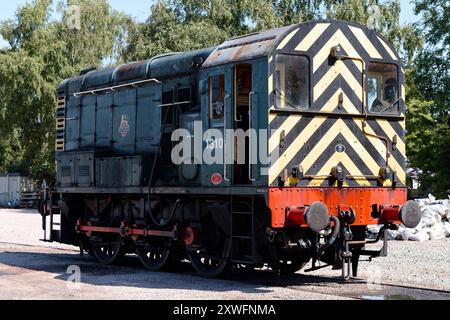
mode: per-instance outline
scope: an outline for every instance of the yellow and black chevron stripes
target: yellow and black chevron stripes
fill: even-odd
[[[327,22],[312,22],[303,24],[296,30],[291,31],[287,37],[283,39],[277,49],[292,52],[308,52],[315,51],[318,59],[329,54],[325,49],[337,45],[341,45],[348,55],[364,58],[365,61],[373,60],[398,61],[398,57],[384,39],[376,33],[362,27],[342,22],[334,21],[333,23]]]
[[[367,133],[383,137],[389,141],[388,150],[383,140],[365,134],[363,128],[363,104],[366,97],[364,76],[371,61],[401,64],[395,52],[381,36],[363,27],[340,22],[305,23],[290,31],[277,47],[278,53],[307,55],[311,65],[311,114],[277,111],[272,104],[269,114],[269,125],[271,133],[269,144],[269,152],[275,152],[280,144],[282,136],[284,148],[280,150],[280,155],[269,171],[269,185],[277,186],[279,177],[283,177],[285,172],[301,165],[307,178],[301,182],[301,186],[329,186],[330,181],[327,177],[334,166],[340,165],[348,177],[345,186],[377,186],[377,177],[381,168],[386,166],[386,153],[389,151],[388,166],[396,175],[398,185],[406,185],[405,162],[406,153],[405,146],[405,121],[402,117],[386,119],[373,117],[368,119],[365,129]],[[330,60],[331,48],[340,45],[343,55],[348,57],[342,60]],[[400,96],[403,100],[400,107],[400,115],[404,116],[404,80],[402,70],[400,76],[401,91]],[[269,73],[269,87],[271,93],[274,88],[274,70]],[[386,181],[386,185],[391,185],[392,181]]]
[[[354,103],[358,103],[355,107],[356,110],[362,100],[363,93],[362,80],[362,72],[358,75],[351,71],[346,62],[341,61],[337,61],[333,67],[329,68],[327,72],[322,76],[320,78],[316,77],[314,82],[313,93],[313,104],[317,107],[313,109],[323,110],[326,106],[328,99],[326,93],[334,94],[338,91],[340,91],[347,95],[347,97],[352,97]],[[333,101],[336,107],[338,104],[338,100]],[[325,101],[321,101],[324,96],[327,97]]]
[[[377,37],[377,38],[391,58],[392,60],[397,61],[398,59],[394,52],[392,50],[386,43],[385,41],[378,36]],[[403,70],[402,71],[403,73]]]
[[[66,115],[66,100],[64,96],[59,96],[57,100],[56,113],[56,145],[55,147],[57,152],[59,152],[64,151],[65,147],[65,134],[66,118],[65,113]]]
[[[301,165],[307,176],[317,176],[321,177],[305,182],[304,186],[322,186],[327,183],[325,176],[329,175],[334,166],[339,165],[343,167],[347,176],[353,176],[346,182],[350,186],[378,186],[375,178],[378,174],[380,168],[385,166],[386,145],[380,139],[368,136],[363,133],[361,119],[343,119],[320,116],[308,116],[301,117],[297,115],[286,116],[278,115],[272,123],[278,125],[278,129],[272,128],[273,134],[269,143],[269,150],[274,152],[279,144],[281,132],[285,133],[286,148],[279,151],[281,155],[269,171],[270,184],[275,185],[285,169],[290,170]],[[397,178],[401,185],[405,185],[404,165],[405,161],[404,148],[404,136],[399,135],[396,150],[389,150],[392,155],[389,160],[389,168],[397,173]],[[395,136],[401,125],[392,126],[390,122],[378,121],[369,121],[366,132],[387,137],[389,133]],[[389,186],[390,181],[386,181]]]
[[[371,58],[376,59],[381,59],[383,58],[378,51],[374,46],[371,41],[367,36],[365,32],[361,28],[350,26],[349,27],[356,39],[358,39],[364,49]]]

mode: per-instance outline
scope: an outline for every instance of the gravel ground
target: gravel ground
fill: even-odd
[[[359,278],[343,284],[340,279],[340,272],[324,269],[310,273],[300,272],[292,277],[278,277],[266,271],[238,274],[227,280],[210,280],[197,277],[188,264],[182,265],[176,273],[153,273],[143,270],[136,257],[127,257],[117,266],[99,266],[92,257],[80,257],[77,248],[56,244],[43,243],[39,241],[43,236],[40,216],[31,211],[0,210],[0,299],[86,299],[90,300],[105,299],[133,300],[148,299],[164,300],[168,299],[215,300],[285,299],[292,300],[307,299],[311,300],[350,299],[450,299],[450,240],[420,243],[412,242],[390,242],[389,257],[376,259],[371,263],[361,262]],[[69,266],[78,266],[81,272],[81,283],[78,287],[66,282],[70,275],[67,271]]]

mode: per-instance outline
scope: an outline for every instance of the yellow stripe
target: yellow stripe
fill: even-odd
[[[367,150],[359,141],[357,138],[344,122],[341,120],[339,120],[343,122],[341,126],[341,132],[342,134],[350,145],[358,155],[370,171],[372,175],[377,175],[379,170],[379,164],[374,160],[372,156]],[[349,172],[353,175],[359,175],[355,174],[351,171]]]
[[[327,118],[318,116],[313,119],[304,129],[301,133],[280,157],[272,166],[269,171],[269,184],[272,184],[286,167],[293,158],[304,145],[324,122]]]
[[[406,184],[406,174],[403,169],[401,165],[397,162],[395,158],[391,157],[389,159],[389,164],[394,171],[398,173],[397,174],[399,178],[401,183]],[[380,154],[383,158],[384,159],[386,155],[386,147],[385,143],[381,140],[377,138],[367,136],[368,140],[371,142],[374,147]],[[366,126],[366,131],[367,133],[375,135],[376,133],[368,126]],[[359,125],[362,131],[362,121]]]
[[[388,53],[392,59],[392,60],[396,61],[398,60],[396,55],[395,54],[385,42],[385,41],[378,36],[378,39],[382,44],[385,49]]]
[[[329,57],[331,48],[334,46],[339,45],[344,49],[348,56],[355,58],[359,58],[360,56],[359,54],[348,40],[341,30],[338,30],[322,48],[315,56],[313,60],[313,72],[315,73],[318,69]]]
[[[365,33],[362,29],[351,26],[349,26],[350,29],[362,46],[367,52],[371,58],[382,59],[382,57],[380,54],[373,45],[371,41],[370,41]]]
[[[318,173],[317,176],[329,175],[333,167],[340,163],[350,172],[350,175],[357,176],[362,176],[362,173],[346,153],[338,153],[336,152],[321,169]],[[371,183],[365,178],[359,178],[354,180],[361,186],[371,186]],[[312,180],[309,186],[314,186],[321,185],[327,178],[316,179]]]
[[[316,144],[312,150],[310,150],[306,158],[303,160],[301,164],[303,168],[305,173],[308,172],[320,156],[339,133],[340,129],[341,121],[338,120],[327,132],[326,134],[322,136],[321,140]],[[331,171],[331,168],[328,169]]]
[[[353,149],[359,156],[369,169],[373,175],[377,175],[379,168],[378,163],[373,159],[369,153],[358,140],[347,126],[342,119],[338,120],[309,153],[308,155],[301,164],[305,172],[309,171],[317,160],[334,140],[339,133],[342,134]],[[320,175],[328,175],[333,167],[340,163],[336,159],[332,157],[333,162],[329,165],[325,165],[321,170]],[[362,175],[360,171],[355,167],[349,167],[344,164],[351,175],[357,176],[358,175]],[[364,177],[360,180],[366,180],[370,184]]]
[[[271,112],[270,111],[269,109],[269,125],[271,124],[276,117],[276,114]]]
[[[340,73],[351,88],[362,101],[362,88],[361,84],[349,70],[345,64],[345,63],[341,61],[337,61],[334,67],[330,68],[330,69],[323,77],[314,88],[314,103],[318,100],[323,93],[336,78]]]
[[[296,115],[292,115],[288,117],[288,118],[276,131],[271,137],[269,141],[269,154],[271,154],[276,148],[279,145],[280,141],[280,136],[283,131],[284,131],[286,136],[288,135],[300,120],[302,116]]]
[[[397,141],[397,148],[403,157],[405,157],[406,153],[406,147],[404,142],[403,142],[387,120],[377,120],[377,122],[384,132],[388,138],[392,141],[393,137],[396,136],[398,137]]]
[[[343,109],[349,114],[360,114],[360,113],[356,107],[350,102],[350,100],[340,87],[336,92],[324,106],[321,110],[323,112],[332,112],[335,110],[339,103],[339,97],[342,92],[344,98],[343,103]]]
[[[293,31],[286,37],[284,39],[280,44],[277,49],[279,50],[283,49],[294,36],[299,30],[298,28]]]
[[[399,122],[401,123],[400,124],[403,130],[406,131],[406,122],[407,121],[403,120]]]
[[[308,51],[326,30],[330,25],[329,23],[321,23],[314,26],[314,27],[304,38],[295,49],[297,51]]]

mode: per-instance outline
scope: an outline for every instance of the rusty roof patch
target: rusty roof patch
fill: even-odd
[[[292,26],[264,31],[228,40],[215,50],[204,63],[203,68],[206,68],[214,66],[246,60],[269,55],[273,49],[274,45],[281,39]]]

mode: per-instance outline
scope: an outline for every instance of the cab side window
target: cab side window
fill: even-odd
[[[397,65],[384,63],[369,63],[369,69],[367,85],[367,95],[368,109],[370,113],[378,113],[387,114],[398,113],[399,109],[399,92],[398,69]]]
[[[216,75],[218,76],[213,76],[209,78],[210,97],[210,101],[209,108],[210,119],[215,120],[219,120],[224,118],[225,110],[224,111],[225,105],[225,75]]]
[[[278,54],[276,60],[276,97],[277,107],[282,109],[291,108],[302,110],[306,110],[310,108],[310,90],[309,61],[307,57],[301,56]]]

